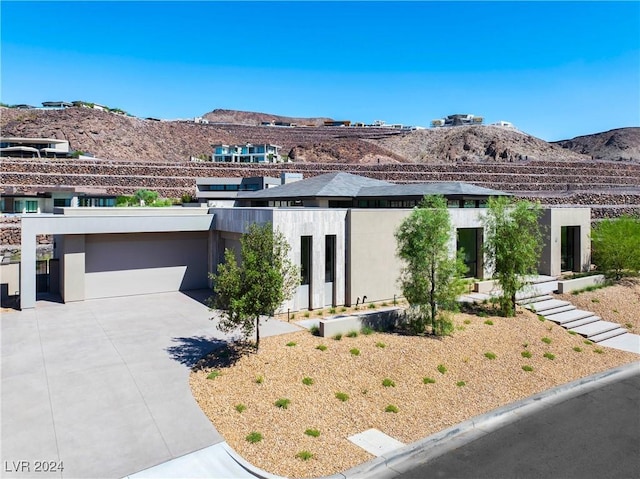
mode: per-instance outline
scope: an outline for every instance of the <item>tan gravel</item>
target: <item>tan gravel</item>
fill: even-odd
[[[456,331],[443,339],[380,333],[336,340],[316,337],[305,331],[262,339],[259,353],[243,354],[232,366],[216,369],[222,374],[214,379],[206,379],[212,368],[192,372],[190,382],[193,394],[200,406],[230,446],[252,464],[274,474],[291,477],[315,477],[337,473],[371,459],[371,455],[348,441],[346,437],[374,427],[406,444],[413,442],[474,416],[561,384],[604,370],[640,359],[638,355],[585,343],[584,339],[548,321],[542,322],[533,313],[522,311],[514,318],[486,318],[462,313],[455,316]],[[262,433],[263,440],[252,445],[244,438],[253,431]],[[273,403],[282,397],[291,401],[287,409],[279,409]],[[295,456],[302,450],[312,452],[312,459],[304,461]],[[349,399],[343,403],[334,397],[336,392],[348,393]],[[305,436],[305,429],[319,429],[320,437]],[[398,413],[383,412],[390,403],[398,407]],[[384,378],[394,380],[395,387],[383,387]],[[241,414],[234,409],[238,403],[247,407]],[[309,386],[302,383],[304,377],[313,378],[313,384]],[[423,384],[424,377],[436,379],[435,384]],[[442,363],[447,373],[441,374],[436,367]],[[484,357],[486,352],[495,353],[495,360]],[[328,346],[326,351],[315,349],[320,343]],[[533,357],[527,359],[520,354],[528,350]],[[543,357],[546,352],[556,355],[554,360]],[[522,369],[523,365],[533,366],[531,373]],[[357,356],[350,353],[353,347],[361,353]],[[542,341],[545,337],[551,339],[550,345]],[[489,319],[494,325],[484,324]]]
[[[640,334],[640,278],[626,278],[613,285],[593,291],[576,294],[570,294],[555,295],[560,299],[571,302],[577,308],[593,312],[604,320],[617,323],[627,328],[631,333]]]

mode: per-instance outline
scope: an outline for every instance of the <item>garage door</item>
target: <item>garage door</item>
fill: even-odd
[[[85,298],[89,299],[206,288],[207,284],[208,232],[174,232],[170,233],[112,234],[85,235]]]

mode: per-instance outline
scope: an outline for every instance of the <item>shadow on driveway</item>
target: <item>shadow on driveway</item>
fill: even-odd
[[[190,368],[192,368],[205,356],[216,350],[223,348],[227,342],[218,339],[202,336],[195,336],[193,337],[182,337],[172,338],[172,341],[179,344],[165,348],[171,358]]]

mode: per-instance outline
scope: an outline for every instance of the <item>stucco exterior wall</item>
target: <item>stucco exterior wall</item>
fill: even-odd
[[[577,269],[581,271],[589,271],[591,260],[591,244],[590,240],[591,222],[591,208],[555,208],[553,209],[545,209],[540,219],[540,223],[544,229],[544,244],[539,265],[539,273],[557,277],[561,272],[561,227],[566,226],[580,226],[579,252],[578,256],[580,265]]]

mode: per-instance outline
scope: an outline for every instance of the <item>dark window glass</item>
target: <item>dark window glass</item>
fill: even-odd
[[[333,282],[335,278],[336,247],[336,235],[326,235],[325,238],[325,282]]]
[[[310,284],[310,279],[312,272],[312,236],[301,236],[301,284],[306,285]]]

